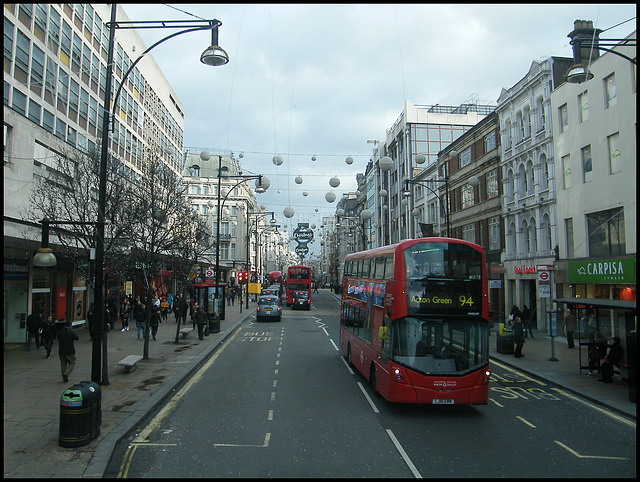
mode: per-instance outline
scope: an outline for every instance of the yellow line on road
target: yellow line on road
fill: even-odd
[[[491,365],[496,365],[502,368],[510,371],[528,380],[536,383],[542,386],[546,386],[546,384],[538,380],[532,378],[528,376],[523,373],[516,370],[511,367],[507,366],[495,361],[491,361]]]
[[[623,457],[605,456],[598,456],[582,455],[570,448],[564,444],[558,441],[553,441],[557,444],[578,458],[598,459],[615,460],[629,460]]]
[[[524,423],[532,428],[536,428],[536,426],[529,422],[525,419],[523,417],[517,416],[515,417],[520,420]]]
[[[632,421],[618,415],[612,412],[599,407],[593,404],[578,397],[572,395],[560,389],[552,388],[552,390],[556,391],[566,397],[571,399],[582,403],[606,415],[631,427],[635,430],[636,428],[636,422]]]

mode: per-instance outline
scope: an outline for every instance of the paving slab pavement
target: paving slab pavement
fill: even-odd
[[[122,332],[119,323],[108,335],[109,386],[101,386],[101,407],[102,419],[99,435],[86,445],[74,448],[59,447],[60,399],[64,391],[79,382],[91,380],[92,343],[87,329],[83,327],[73,329],[81,339],[75,342],[77,363],[67,382],[62,381],[56,341],[48,360],[44,348],[27,350],[24,344],[4,345],[4,477],[102,477],[117,441],[124,436],[145,416],[161,403],[249,316],[254,315],[255,303],[249,302],[249,310],[236,304],[226,308],[226,319],[220,321],[220,333],[212,333],[200,342],[196,330],[174,345],[176,329],[175,316],[169,315],[168,321],[160,324],[156,341],[149,339],[149,359],[139,361],[135,370],[128,374],[117,362],[131,354],[142,355],[144,339],[138,339],[134,321],[128,331]]]

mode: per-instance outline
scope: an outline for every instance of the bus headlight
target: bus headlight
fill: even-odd
[[[401,368],[395,368],[394,370],[394,374],[396,378],[397,381],[404,381],[404,378],[400,369]]]
[[[487,382],[488,382],[491,374],[491,372],[488,368],[485,372],[484,381]]]

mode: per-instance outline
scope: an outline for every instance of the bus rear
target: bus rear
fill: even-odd
[[[286,302],[287,306],[292,306],[295,292],[298,291],[304,291],[309,293],[309,298],[311,295],[311,268],[308,266],[297,265],[295,266],[289,266],[287,270],[286,287]]]
[[[489,336],[487,286],[483,252],[479,246],[459,240],[444,238],[424,238],[404,242],[393,246],[393,276],[385,273],[386,280],[370,279],[371,271],[352,274],[345,281],[341,322],[341,350],[384,398],[392,402],[443,404],[486,404],[488,399],[489,365]],[[368,262],[358,252],[353,259],[358,267],[375,266],[380,262],[377,255]]]

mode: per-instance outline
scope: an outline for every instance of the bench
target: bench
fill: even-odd
[[[118,362],[118,365],[126,367],[125,368],[125,373],[129,373],[135,370],[137,362],[141,360],[144,356],[136,355],[130,355]]]
[[[193,328],[191,328],[185,327],[180,330],[180,334],[181,334],[183,339],[187,337],[187,335],[193,331]]]
[[[622,381],[628,381],[628,364],[624,362],[620,362],[615,364],[613,368],[613,376],[619,376]],[[600,365],[607,359],[605,358],[600,358]]]

